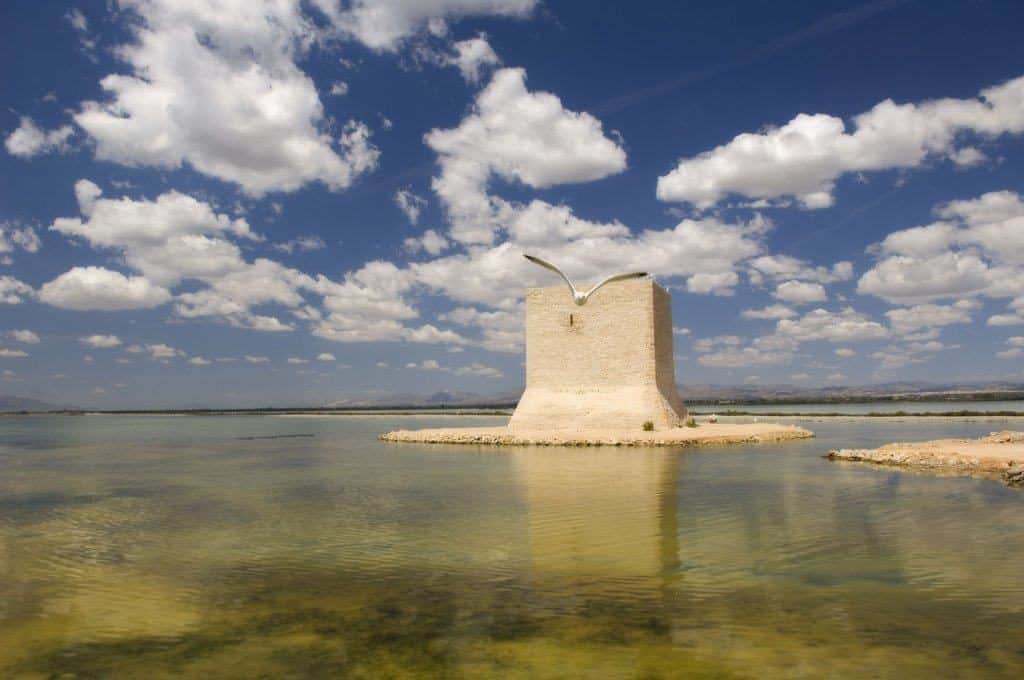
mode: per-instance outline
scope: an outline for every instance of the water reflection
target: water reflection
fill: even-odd
[[[818,441],[699,451],[620,449],[519,449],[386,445],[372,437],[399,424],[379,419],[217,419],[0,421],[0,677],[316,677],[720,677],[735,676],[847,677],[912,675],[1018,677],[1024,667],[1024,589],[1019,578],[1024,549],[1024,493],[982,480],[928,477],[826,462],[819,455],[835,445],[873,445],[877,440],[980,435],[957,426],[889,424],[818,426]],[[314,435],[240,441],[238,436]]]

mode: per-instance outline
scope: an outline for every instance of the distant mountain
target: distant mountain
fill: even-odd
[[[35,399],[6,395],[0,395],[0,412],[31,411],[44,411],[69,410],[69,407],[56,405],[45,401]]]
[[[995,381],[963,383],[935,383],[920,381],[908,381],[858,386],[832,386],[816,388],[787,385],[751,385],[731,386],[709,385],[681,385],[679,389],[684,400],[693,403],[742,403],[799,401],[804,402],[828,402],[890,400],[935,400],[968,401],[982,399],[1024,399],[1024,382]]]
[[[442,391],[427,395],[408,393],[396,393],[377,395],[370,397],[357,397],[340,399],[326,405],[332,408],[362,408],[403,407],[419,408],[442,407],[479,407],[484,406],[513,407],[518,401],[522,391],[518,391],[496,393],[487,395],[472,392]]]
[[[1003,381],[960,383],[937,383],[909,381],[860,386],[803,387],[794,385],[729,385],[695,384],[680,385],[679,390],[685,402],[699,404],[814,402],[838,402],[892,400],[934,400],[967,401],[986,399],[1024,399],[1024,383]],[[462,408],[492,406],[514,407],[521,394],[521,390],[489,394],[444,391],[428,395],[409,393],[395,393],[340,399],[325,405],[332,408],[411,408],[454,407]]]

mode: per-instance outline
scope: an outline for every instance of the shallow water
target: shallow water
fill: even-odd
[[[986,434],[999,424],[951,422],[812,422],[817,440],[698,450],[444,447],[381,443],[374,436],[397,427],[491,425],[503,418],[378,417],[0,417],[0,677],[428,677],[1022,677],[1024,671],[1024,494],[997,481],[924,475],[823,460],[821,454],[838,446],[875,446],[889,441]]]
[[[789,404],[749,404],[693,405],[690,410],[698,414],[722,413],[728,411],[738,411],[746,413],[779,413],[865,415],[871,413],[923,413],[936,414],[966,411],[981,413],[1006,412],[1024,413],[1024,400],[1010,401],[894,401],[855,403]]]

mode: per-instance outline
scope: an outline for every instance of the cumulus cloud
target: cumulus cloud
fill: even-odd
[[[396,204],[412,225],[417,224],[422,210],[427,204],[426,199],[413,193],[410,188],[397,190],[394,196],[394,200]]]
[[[827,296],[824,286],[818,283],[790,280],[782,283],[777,286],[773,296],[784,302],[798,305],[827,300]]]
[[[605,136],[600,122],[590,114],[568,111],[554,94],[527,91],[525,70],[517,68],[505,68],[496,72],[488,85],[477,97],[472,111],[455,129],[433,129],[424,137],[428,146],[438,153],[442,173],[433,182],[433,187],[445,206],[451,222],[451,237],[463,243],[492,243],[505,202],[487,196],[486,188],[491,175],[522,183],[532,188],[544,188],[560,184],[592,181],[620,172],[626,168],[626,153],[617,143]]]
[[[740,348],[729,347],[701,355],[697,361],[703,365],[714,368],[735,368],[762,365],[776,365],[788,362],[792,357],[790,353],[777,351],[768,351],[752,346]]]
[[[20,118],[20,125],[5,138],[5,147],[10,154],[22,158],[30,158],[38,155],[55,152],[65,152],[69,150],[69,140],[74,133],[73,129],[69,124],[49,131],[39,128],[30,117],[24,116]]]
[[[318,354],[317,359],[318,361],[327,362],[332,362],[336,361],[336,356],[330,353],[325,352]]]
[[[742,318],[755,319],[781,319],[790,318],[797,316],[797,312],[787,306],[779,304],[773,304],[761,309],[748,309],[741,312]]]
[[[396,51],[406,39],[423,30],[427,30],[436,35],[443,35],[447,30],[447,22],[465,17],[482,16],[496,16],[518,18],[526,18],[532,11],[539,0],[353,0],[349,3],[338,0],[312,0],[338,30],[372,49],[380,51]]]
[[[41,247],[41,241],[33,226],[24,226],[16,222],[6,221],[0,221],[0,264],[12,264],[12,259],[10,254],[19,249],[29,253],[36,253]]]
[[[145,345],[145,349],[150,355],[153,360],[168,360],[186,356],[186,353],[173,347],[163,343],[158,343],[154,344],[149,344]]]
[[[962,301],[951,305],[922,304],[909,307],[890,310],[886,312],[891,327],[894,332],[901,335],[911,333],[921,329],[968,323],[972,320],[971,311],[980,305],[971,301]]]
[[[153,308],[166,303],[172,298],[169,291],[141,276],[129,276],[101,267],[90,266],[86,267],[75,267],[42,286],[39,292],[39,299],[47,304],[60,308],[79,311],[97,310],[102,311],[114,311]]]
[[[777,335],[799,342],[823,340],[838,344],[842,343],[882,339],[888,337],[889,333],[887,328],[852,308],[848,307],[838,312],[831,312],[821,308],[816,309],[797,319],[782,319],[777,322],[776,329]]]
[[[472,376],[490,378],[499,378],[503,377],[503,373],[498,369],[476,362],[464,366],[454,367],[441,365],[437,360],[431,359],[427,359],[418,364],[413,362],[407,363],[406,368],[430,371],[437,371],[446,372],[460,376]]]
[[[853,276],[853,267],[851,262],[841,261],[834,264],[831,268],[816,266],[798,258],[779,254],[766,254],[749,260],[748,276],[755,285],[760,285],[766,278],[774,281],[797,280],[826,284],[850,280]]]
[[[13,350],[6,348],[0,347],[0,358],[23,358],[28,356],[28,354],[21,350]]]
[[[1024,357],[1024,336],[1014,336],[1006,339],[1005,344],[1007,345],[1008,349],[996,353],[996,355],[1002,358],[1013,358]]]
[[[308,252],[326,248],[326,243],[321,237],[314,235],[298,236],[285,242],[274,244],[273,247],[276,251],[292,254],[296,252]]]
[[[17,329],[6,332],[6,335],[15,341],[25,344],[39,344],[41,340],[38,334],[30,330],[24,329]]]
[[[831,206],[835,183],[843,174],[899,168],[916,168],[934,158],[951,158],[962,164],[981,162],[978,154],[965,153],[959,143],[961,132],[987,137],[1024,132],[1024,76],[1002,84],[982,91],[978,98],[932,100],[919,103],[898,104],[888,99],[854,118],[851,133],[841,118],[825,114],[800,114],[784,125],[759,133],[743,133],[727,143],[694,157],[681,160],[676,168],[658,179],[657,196],[662,201],[689,202],[701,209],[709,208],[733,193],[758,200],[795,197],[804,208],[813,209]]]
[[[457,42],[453,45],[454,53],[446,58],[446,63],[455,66],[467,82],[474,84],[480,82],[484,72],[489,68],[499,65],[501,61],[487,40],[482,34],[477,37]]]
[[[188,363],[194,365],[203,366],[212,364],[213,362],[200,356],[189,358]]]
[[[408,253],[415,254],[421,252],[425,252],[430,255],[437,256],[450,246],[449,241],[442,235],[433,229],[429,229],[418,237],[410,237],[403,240],[403,247]]]
[[[97,348],[111,348],[121,345],[122,341],[115,335],[109,334],[96,334],[79,338],[80,342],[90,347]]]
[[[99,81],[108,99],[83,103],[73,120],[93,139],[97,158],[133,166],[177,168],[185,164],[206,175],[239,185],[246,193],[258,197],[270,191],[291,191],[316,180],[333,190],[345,189],[360,175],[375,168],[379,153],[370,143],[366,124],[350,120],[337,136],[332,135],[314,83],[295,63],[316,37],[313,24],[302,14],[299,2],[288,0],[121,0],[120,6],[136,15],[130,27],[134,42],[119,46],[115,53],[131,68],[131,75],[111,74]]]
[[[910,304],[984,296],[996,298],[1014,298],[1024,295],[1024,203],[1019,194],[1009,191],[988,192],[975,199],[954,201],[938,207],[936,212],[943,220],[932,224],[893,232],[870,250],[879,256],[879,261],[860,278],[857,289],[859,293],[873,295],[894,303]]]

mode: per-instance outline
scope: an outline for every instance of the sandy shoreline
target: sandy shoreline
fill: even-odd
[[[994,432],[979,439],[949,439],[909,443],[891,443],[876,449],[845,449],[830,451],[827,457],[831,460],[864,462],[880,465],[904,467],[939,474],[961,474],[1001,479],[1013,486],[1024,486],[1024,432],[1014,431]]]
[[[397,430],[381,435],[380,439],[385,441],[415,443],[466,444],[512,446],[699,446],[770,442],[814,437],[811,431],[796,426],[764,423],[703,423],[694,429],[689,427],[647,432],[640,430],[561,430],[549,431],[511,430],[506,427],[466,428],[441,428],[417,430]]]

